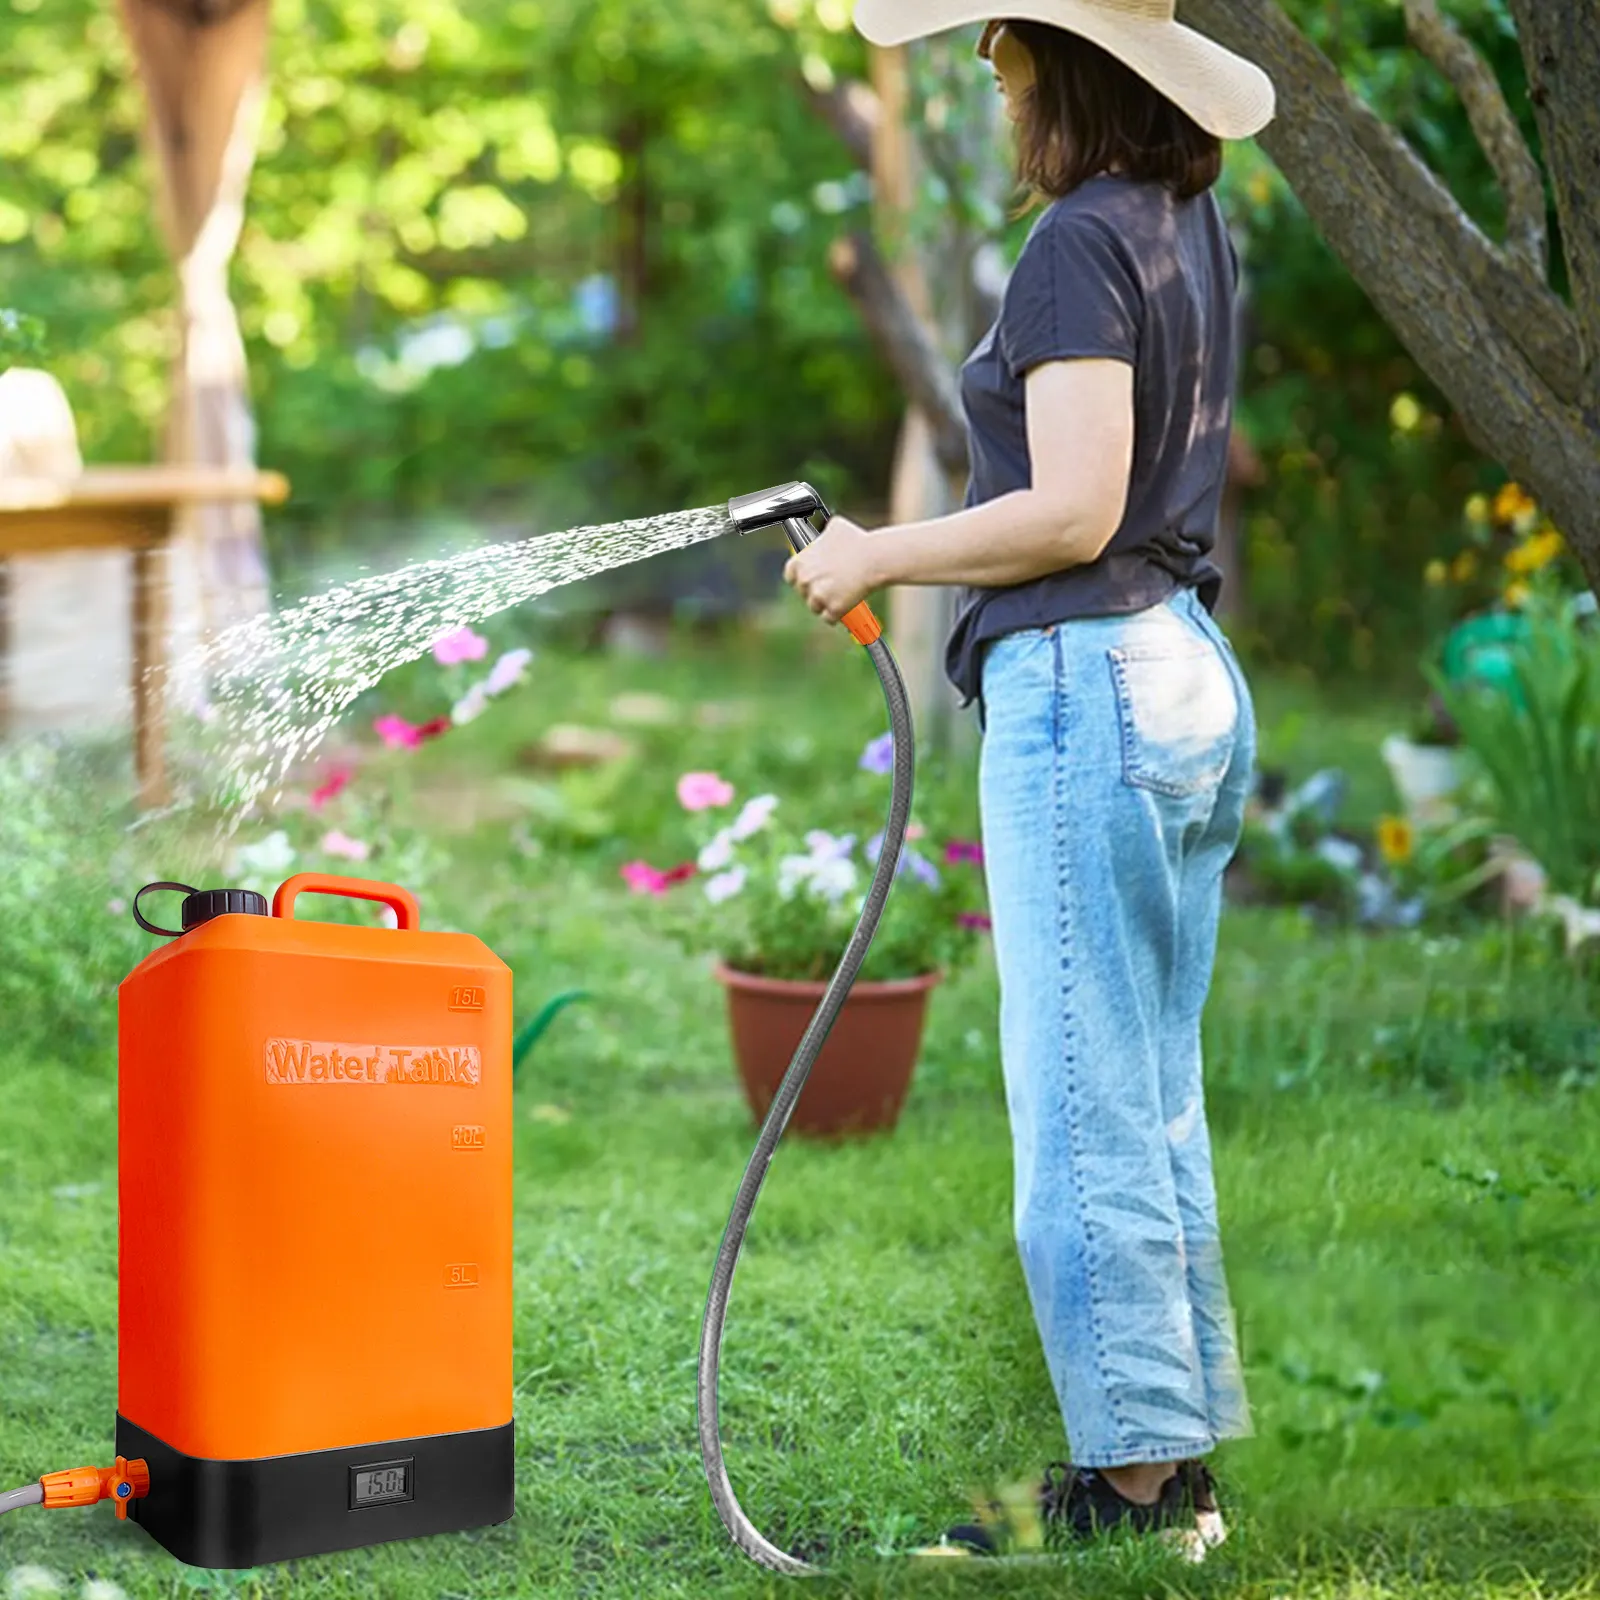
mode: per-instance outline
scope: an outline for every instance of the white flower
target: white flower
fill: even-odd
[[[791,855],[781,858],[778,864],[777,888],[780,898],[787,900],[791,899],[799,886],[808,880],[814,868],[814,860],[809,856]]]
[[[61,1582],[53,1572],[46,1568],[35,1565],[19,1565],[11,1569],[7,1577],[7,1600],[32,1600],[32,1597],[58,1595],[63,1592]]]
[[[481,714],[487,707],[489,696],[485,681],[471,687],[452,708],[451,719],[454,724],[461,725],[471,721]]]
[[[847,859],[792,855],[781,859],[779,863],[778,892],[783,899],[790,899],[796,891],[803,886],[812,893],[834,904],[856,884],[856,865]]]
[[[847,859],[830,859],[819,863],[814,868],[811,881],[813,891],[832,903],[836,903],[855,886],[857,877],[855,864]]]
[[[726,867],[732,862],[732,830],[724,827],[701,850],[697,858],[697,865],[703,871],[714,872]]]
[[[249,876],[270,877],[286,872],[295,862],[296,854],[284,830],[275,830],[264,839],[252,844],[239,847],[235,852],[232,869],[234,876]]]
[[[1350,873],[1357,871],[1361,867],[1362,857],[1361,848],[1352,841],[1330,836],[1319,841],[1314,851],[1317,856],[1340,871]]]
[[[777,797],[771,793],[751,798],[744,806],[729,830],[731,838],[736,842],[745,840],[764,827],[778,803]]]
[[[521,680],[532,655],[531,650],[522,648],[508,651],[498,659],[484,683],[484,689],[490,696],[500,694]]]
[[[80,1600],[126,1600],[125,1591],[117,1584],[109,1580],[99,1579],[85,1579],[80,1589]]]
[[[720,904],[741,891],[747,879],[747,868],[739,866],[708,879],[705,886],[705,897],[714,904]]]
[[[835,836],[821,830],[812,830],[805,835],[805,841],[813,857],[825,861],[848,857],[855,844],[855,835]]]

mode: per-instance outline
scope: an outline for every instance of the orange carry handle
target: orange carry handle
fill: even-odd
[[[420,929],[420,908],[416,897],[409,891],[396,885],[376,881],[315,873],[301,873],[282,882],[274,897],[272,913],[275,917],[292,918],[295,899],[303,893],[330,894],[373,901],[390,906],[396,913],[400,931],[416,931]]]
[[[857,641],[864,646],[872,644],[881,636],[881,627],[878,620],[866,602],[862,602],[841,618],[843,624]]]
[[[147,1463],[141,1459],[130,1461],[118,1455],[113,1468],[82,1467],[45,1474],[40,1478],[44,1507],[50,1509],[90,1506],[105,1498],[114,1499],[117,1518],[125,1520],[128,1501],[148,1495],[150,1481]]]

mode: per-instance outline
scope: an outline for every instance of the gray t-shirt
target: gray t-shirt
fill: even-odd
[[[1112,356],[1134,366],[1135,433],[1129,496],[1121,524],[1101,557],[1012,587],[961,589],[945,669],[967,705],[980,695],[982,648],[999,635],[1077,617],[1128,613],[1159,603],[1181,585],[1195,586],[1208,610],[1214,609],[1223,575],[1211,560],[1228,454],[1235,359],[1233,309],[1238,263],[1213,191],[1181,202],[1165,186],[1103,174],[1049,205],[1036,220],[1008,282],[997,320],[964,364],[960,378],[972,462],[966,505],[979,504],[1031,484],[1025,417],[1025,376],[1030,369],[1052,359]]]

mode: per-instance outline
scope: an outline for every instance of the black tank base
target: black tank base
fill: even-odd
[[[482,1527],[510,1520],[514,1509],[514,1425],[261,1459],[225,1460],[192,1457],[176,1450],[119,1414],[116,1423],[116,1453],[148,1462],[149,1495],[130,1504],[128,1514],[179,1561],[202,1568],[247,1568],[380,1543]]]

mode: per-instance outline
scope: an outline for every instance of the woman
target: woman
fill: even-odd
[[[868,532],[840,516],[785,569],[812,609],[834,623],[874,588],[898,583],[963,586],[946,669],[983,726],[980,797],[1001,1001],[1000,1044],[1014,1146],[1016,1239],[1073,1460],[1053,1464],[1039,1493],[1046,1522],[1077,1536],[1114,1523],[1142,1531],[1182,1526],[1222,1537],[1203,1457],[1220,1439],[1252,1433],[1223,1271],[1202,1083],[1200,1017],[1212,974],[1223,870],[1237,845],[1256,752],[1252,697],[1212,613],[1222,576],[1210,560],[1230,437],[1236,259],[1213,193],[1224,138],[1249,137],[1272,118],[1273,86],[1259,69],[1173,22],[1170,0],[1023,0],[1016,20],[988,20],[981,41],[1017,132],[1020,177],[1044,208],[1011,275],[998,318],[962,368],[972,470],[966,509],[944,518]],[[962,0],[859,0],[855,23],[872,42],[891,45],[989,16]],[[987,1530],[966,1524],[950,1538],[992,1551]]]

